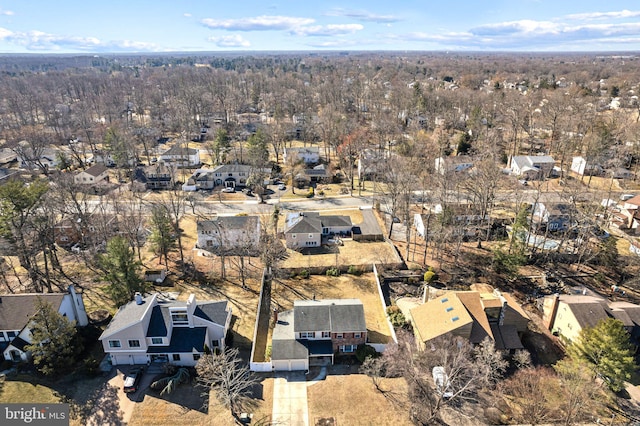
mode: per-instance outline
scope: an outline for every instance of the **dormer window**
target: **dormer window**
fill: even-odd
[[[187,311],[185,310],[179,310],[177,311],[172,311],[171,314],[172,321],[174,325],[188,325],[188,318]]]

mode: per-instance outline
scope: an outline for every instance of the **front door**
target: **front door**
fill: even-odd
[[[151,356],[151,362],[165,363],[168,362],[168,355],[166,354],[154,354],[152,355]]]

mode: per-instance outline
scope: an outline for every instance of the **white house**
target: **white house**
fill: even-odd
[[[320,151],[318,147],[299,147],[295,148],[284,148],[283,159],[284,163],[301,161],[308,164],[318,163],[320,159]]]
[[[577,174],[581,176],[585,175],[586,176],[592,175],[596,176],[602,174],[604,170],[601,166],[592,162],[588,162],[584,157],[580,156],[576,156],[572,158],[572,163],[570,169]]]
[[[22,169],[32,170],[41,167],[48,169],[55,169],[58,165],[58,157],[59,151],[49,147],[42,148],[35,151],[29,147],[27,143],[20,143],[20,147],[16,149],[16,154],[19,166]]]
[[[224,347],[226,334],[233,314],[228,301],[213,301],[197,302],[192,293],[186,302],[160,299],[158,294],[145,297],[137,293],[135,300],[121,307],[100,337],[105,353],[109,353],[112,365],[123,365],[146,364],[156,362],[182,366],[195,366],[199,358],[208,350],[220,349]]]
[[[196,169],[193,174],[183,186],[183,190],[201,190],[212,189],[218,186],[224,185],[226,187],[245,187],[249,177],[254,169],[252,166],[239,164],[226,164],[216,166],[213,169],[203,168]],[[267,168],[262,168],[257,170],[259,173],[269,175],[271,170]]]
[[[74,177],[74,183],[79,184],[85,184],[89,185],[104,181],[104,180],[108,181],[108,169],[104,165],[100,164],[95,164],[87,169],[78,173]]]
[[[184,146],[177,144],[160,155],[160,161],[171,163],[176,163],[180,167],[194,167],[201,164],[199,149],[191,148]]]
[[[45,293],[9,294],[0,296],[0,349],[5,360],[16,361],[16,362],[29,360],[29,354],[24,347],[32,342],[30,328],[31,321],[36,312],[36,301],[40,299],[52,305],[56,311],[71,321],[76,321],[78,326],[85,326],[89,323],[81,294],[77,293],[72,285],[66,293]]]
[[[549,177],[552,175],[555,161],[551,156],[512,156],[510,164],[511,173],[517,176],[532,179],[538,179],[542,177]]]
[[[261,223],[258,216],[220,216],[212,220],[197,221],[197,241],[196,248],[202,251],[218,254],[231,254],[235,253],[246,254],[256,254],[259,249]]]

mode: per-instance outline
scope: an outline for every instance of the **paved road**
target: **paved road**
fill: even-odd
[[[299,426],[309,426],[309,417],[307,395],[307,384],[304,372],[289,372],[287,373],[278,373],[274,381],[273,396],[272,424],[276,425]]]

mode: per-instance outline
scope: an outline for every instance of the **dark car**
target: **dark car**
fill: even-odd
[[[123,391],[126,393],[132,393],[136,392],[139,388],[139,384],[142,377],[144,373],[144,367],[138,367],[133,369],[127,374],[125,374],[124,378],[124,382]]]

